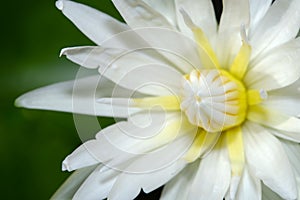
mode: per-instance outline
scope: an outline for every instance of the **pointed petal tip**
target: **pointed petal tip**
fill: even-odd
[[[59,54],[59,57],[61,57],[67,54],[64,53],[67,51],[67,48],[63,48],[63,50],[62,48]]]
[[[68,156],[62,163],[62,171],[66,171],[70,172],[73,171],[70,167],[68,163]]]
[[[55,2],[55,6],[60,10],[63,10],[64,6],[64,0],[59,0]]]
[[[20,96],[16,99],[15,98],[14,105],[15,106],[19,108],[23,108],[21,107],[26,108],[30,108],[28,101],[29,100],[25,97],[27,96],[26,94],[28,93],[24,94]]]
[[[16,99],[15,98],[14,105],[16,107],[22,107],[22,103],[21,96],[19,97]]]

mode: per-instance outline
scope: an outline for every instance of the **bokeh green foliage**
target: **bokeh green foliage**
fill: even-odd
[[[2,19],[1,34],[1,40],[0,107],[0,145],[1,199],[48,199],[70,174],[66,172],[61,172],[61,161],[81,143],[74,125],[72,114],[44,111],[27,110],[14,107],[14,100],[23,93],[39,87],[60,81],[73,79],[79,67],[65,59],[58,57],[60,49],[68,46],[89,45],[93,44],[67,19],[56,9],[54,1],[44,1],[29,0],[25,1],[2,1],[0,14]],[[121,19],[110,0],[82,0],[81,2],[103,11],[116,18]],[[99,119],[108,125],[113,120]]]

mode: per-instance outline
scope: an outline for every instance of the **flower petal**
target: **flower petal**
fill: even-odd
[[[287,87],[272,91],[268,92],[268,98],[263,102],[263,106],[268,108],[269,109],[273,109],[291,116],[300,116],[300,103],[299,99],[300,93],[300,79],[298,79],[298,81]]]
[[[161,169],[157,169],[157,170],[153,172],[135,173],[122,173],[117,179],[112,189],[109,194],[108,199],[126,199],[130,200],[135,198],[139,193],[142,188],[146,193],[148,193],[156,189],[161,186],[174,177],[178,173],[183,169],[186,163],[181,160],[179,160],[168,166]],[[159,158],[159,156],[156,160],[163,159],[163,157]],[[133,161],[132,165],[136,164]]]
[[[178,147],[176,151],[183,151],[190,146],[196,131],[194,127],[189,125],[187,120],[181,118],[180,113],[176,114],[156,113],[149,117],[144,114],[138,114],[130,118],[128,122],[122,121],[108,127],[100,131],[96,136],[96,140],[91,140],[84,143],[65,159],[63,163],[63,170],[67,170],[69,171],[91,165],[101,162],[115,168],[122,168],[128,164],[127,161],[139,156],[141,157],[146,153],[165,145],[165,149],[170,150],[173,142],[185,135],[189,136],[186,146]],[[168,157],[168,159],[162,159],[163,162],[176,159],[178,155],[174,155],[174,157]],[[144,168],[148,167],[152,168],[152,164]]]
[[[236,196],[235,200],[261,200],[262,196],[261,191],[261,183],[259,179],[251,175],[247,167],[245,167],[243,173],[243,175],[240,181],[239,187]]]
[[[300,167],[299,169],[300,163],[300,147],[299,143],[292,142],[283,140],[281,140],[281,141],[286,152],[288,156],[290,161],[293,166],[295,174],[299,180],[300,177]]]
[[[219,142],[213,150],[204,158],[200,162],[200,166],[196,175],[195,176],[193,183],[190,189],[190,194],[189,199],[208,200],[206,199],[213,200],[218,200],[223,199],[229,187],[230,183],[230,179],[231,173],[230,164],[226,149],[225,144]]]
[[[216,51],[220,63],[223,68],[229,67],[234,59],[240,48],[242,39],[241,40],[240,30],[242,25],[249,26],[250,15],[249,0],[223,0],[223,11],[220,22],[219,29],[219,33],[217,42]]]
[[[265,185],[266,185],[285,199],[297,199],[297,187],[293,172],[291,166],[287,157],[279,141],[262,127],[256,124],[248,122],[243,126],[244,139],[246,158],[248,162],[249,169],[252,174],[263,181]]]
[[[110,169],[102,165],[99,165],[82,184],[75,194],[72,199],[75,200],[81,200],[83,199],[88,200],[101,199],[105,199],[108,195],[120,172],[116,170]]]
[[[269,132],[278,137],[283,139],[295,142],[300,142],[300,136],[299,132],[290,132],[279,130],[277,130],[265,127]]]
[[[92,172],[95,168],[97,166],[93,166],[85,168],[84,168],[77,170],[70,175],[70,176],[60,187],[51,198],[51,199],[55,200],[60,199],[72,199],[73,196],[76,192],[80,186],[85,180]]]
[[[179,200],[188,199],[189,195],[190,187],[191,186],[198,169],[199,165],[199,160],[190,164],[186,167],[175,177],[171,180],[164,186],[163,191],[161,195],[160,200]]]
[[[254,122],[273,128],[279,130],[290,132],[299,133],[300,131],[300,119],[298,118],[288,116],[275,110],[270,110],[261,106],[253,106],[249,107],[248,112],[247,119]]]
[[[282,140],[283,147],[284,147],[286,152],[293,167],[297,182],[297,183],[299,187],[300,181],[300,167],[299,169],[300,163],[300,147],[299,143],[296,143],[288,141]],[[298,186],[298,200],[300,197],[300,189]]]
[[[166,1],[148,0],[142,0],[145,2],[151,7],[165,17],[172,25],[172,26],[176,27],[177,25],[177,21],[176,17],[174,1]]]
[[[181,84],[182,74],[162,58],[149,56],[153,50],[143,50],[129,51],[111,48],[95,47],[73,47],[73,48],[62,49],[62,54],[67,56],[67,58],[80,65],[89,68],[95,68],[99,67],[98,72],[119,85],[134,91],[138,91],[152,95],[163,95],[178,94]]]
[[[97,44],[100,45],[103,41],[107,39],[113,35],[124,31],[129,29],[126,25],[105,14],[90,7],[86,6],[82,4],[67,0],[58,0],[56,3],[57,8],[62,11],[64,15],[70,19],[84,34]],[[118,41],[121,43],[123,41]]]
[[[254,58],[263,51],[267,51],[274,47],[284,43],[296,37],[299,30],[300,22],[300,1],[296,0],[278,0],[273,3],[271,7],[268,11],[265,16],[259,23],[253,35],[250,35],[250,42],[253,48],[252,57]]]
[[[217,24],[213,6],[211,1],[207,0],[203,0],[199,1],[195,0],[175,0],[176,9],[177,13],[178,24],[180,31],[188,35],[193,36],[193,34],[190,29],[185,23],[182,14],[179,12],[181,8],[182,9],[190,16],[193,21],[194,24],[202,29],[209,38],[211,43],[214,42],[215,37],[217,32]]]
[[[250,24],[250,33],[249,33],[251,36],[251,32],[255,32],[256,27],[257,25],[260,21],[265,15],[271,5],[272,1],[273,0],[250,0],[250,17],[251,15]]]
[[[27,93],[19,97],[15,102],[16,106],[34,109],[52,110],[55,111],[67,112],[83,114],[97,116],[110,116],[123,118],[127,117],[132,114],[137,112],[141,110],[137,108],[130,108],[119,106],[112,107],[111,105],[103,104],[95,102],[97,99],[102,97],[111,96],[113,92],[116,96],[128,96],[132,94],[132,91],[126,90],[125,88],[119,89],[114,88],[115,84],[102,77],[98,76],[89,76],[91,77],[82,78],[75,81],[70,81],[58,83],[48,86],[37,89]],[[119,90],[118,95],[116,93],[114,90]]]
[[[165,17],[161,14],[148,5],[147,3],[141,0],[129,0],[125,1],[121,0],[112,0],[114,4],[126,22],[131,28],[142,27],[161,27],[173,29],[173,27]]]
[[[289,85],[293,83],[299,79],[300,75],[300,69],[299,65],[300,59],[300,38],[296,39],[275,48],[270,52],[266,54],[262,54],[262,56],[251,63],[248,71],[244,79],[245,83],[249,89],[257,89],[272,90],[284,87]]]

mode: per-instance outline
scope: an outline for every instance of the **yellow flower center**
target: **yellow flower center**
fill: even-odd
[[[225,130],[241,124],[245,120],[247,107],[246,89],[242,83],[226,71],[214,69],[215,70],[194,70],[189,74],[184,76],[183,84],[183,88],[180,107],[182,111],[184,111],[188,118],[191,124],[201,127],[208,132],[217,132]]]

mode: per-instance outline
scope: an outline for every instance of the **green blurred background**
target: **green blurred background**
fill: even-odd
[[[28,0],[26,1],[6,1],[2,2],[0,15],[2,20],[1,34],[2,46],[1,52],[0,95],[0,114],[0,145],[1,199],[48,199],[70,174],[66,172],[61,172],[61,161],[81,143],[74,126],[72,115],[64,113],[28,110],[14,107],[14,100],[23,93],[45,85],[74,78],[79,67],[65,59],[58,57],[60,49],[64,47],[93,44],[66,18],[55,6],[55,1],[44,1]],[[78,1],[99,9],[117,18],[122,19],[109,0],[83,0]]]

